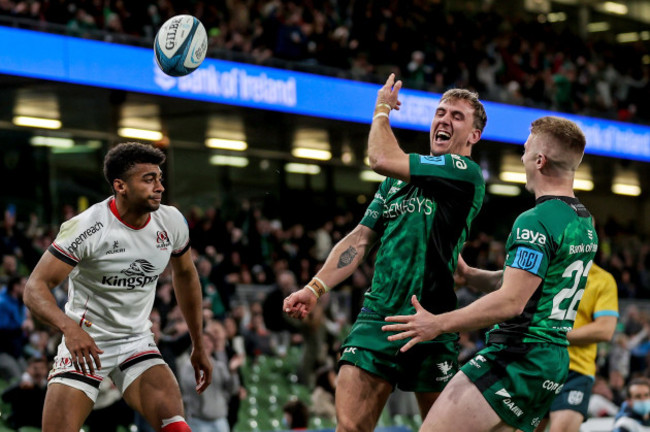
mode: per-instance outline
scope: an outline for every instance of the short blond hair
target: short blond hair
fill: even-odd
[[[552,163],[558,167],[566,170],[575,171],[579,165],[582,159],[586,145],[586,139],[584,134],[576,123],[564,118],[553,116],[548,116],[537,119],[531,123],[531,135],[542,138],[546,149],[545,153]]]

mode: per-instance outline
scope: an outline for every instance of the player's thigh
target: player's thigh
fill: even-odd
[[[578,432],[584,419],[583,415],[579,412],[567,409],[550,412],[550,427],[549,432]]]
[[[93,408],[94,403],[83,391],[60,383],[53,383],[48,386],[43,413],[42,428],[43,432],[78,432]]]
[[[386,380],[371,374],[355,366],[343,364],[340,369],[338,376],[335,401],[337,414],[337,431],[369,431],[373,430],[392,390],[393,386]]]
[[[173,374],[167,365],[158,364],[151,367],[146,370],[140,375],[128,386],[124,392],[124,398],[129,405],[135,410],[142,414],[145,418],[155,430],[160,430],[162,420],[184,415],[181,394],[179,386]]]
[[[514,431],[516,429],[504,423],[487,402],[477,387],[469,379],[462,371],[456,374],[442,392],[424,420],[421,431],[426,432],[479,432],[483,431],[498,432]]]

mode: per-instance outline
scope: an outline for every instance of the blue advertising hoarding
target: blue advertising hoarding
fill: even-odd
[[[156,66],[152,49],[122,45],[18,29],[0,27],[0,40],[9,41],[0,53],[0,73],[92,86],[116,89],[291,113],[361,123],[370,123],[378,85],[367,83],[207,58],[199,69],[186,77],[176,78],[167,76]],[[547,115],[560,115],[578,123],[587,137],[587,153],[605,156],[644,161],[650,161],[650,127],[575,115],[561,114],[543,110],[485,102],[489,120],[483,135],[484,139],[523,145],[527,137],[530,123],[537,118]],[[391,124],[395,127],[427,132],[440,95],[405,88],[399,93],[403,108],[391,115]]]

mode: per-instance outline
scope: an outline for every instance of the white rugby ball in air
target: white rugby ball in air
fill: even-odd
[[[154,43],[154,50],[156,61],[161,70],[168,75],[177,77],[186,75],[197,69],[205,59],[208,43],[207,34],[203,25],[196,17],[189,15],[177,15],[166,21],[157,33]]]

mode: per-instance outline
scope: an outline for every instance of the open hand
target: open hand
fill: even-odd
[[[204,349],[193,348],[190,357],[190,361],[194,369],[195,374],[196,386],[195,388],[198,394],[201,394],[210,384],[212,380],[212,364]]]
[[[431,340],[438,336],[441,332],[436,323],[436,316],[425,310],[419,302],[416,296],[412,295],[411,302],[415,309],[416,313],[412,315],[390,316],[385,319],[388,322],[400,323],[382,326],[382,331],[397,332],[397,333],[388,337],[388,341],[393,341],[411,338],[399,351],[405,352],[417,343]]]
[[[75,325],[70,327],[64,333],[66,346],[71,355],[71,359],[76,371],[85,374],[94,375],[95,369],[100,370],[101,366],[99,355],[103,353],[103,350],[99,349],[92,337],[80,327]]]
[[[389,105],[392,109],[399,110],[401,103],[398,99],[398,93],[402,86],[402,80],[395,81],[395,74],[391,73],[385,84],[378,92],[377,101],[376,103],[379,104],[383,103]]]

